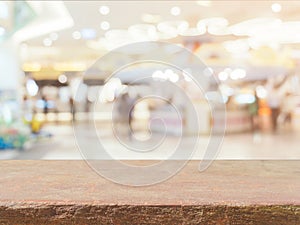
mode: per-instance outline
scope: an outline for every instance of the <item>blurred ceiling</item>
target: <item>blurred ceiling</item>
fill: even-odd
[[[106,31],[100,28],[102,23],[106,23],[105,29],[111,30],[118,29],[126,29],[135,24],[147,23],[151,22],[155,25],[160,22],[167,21],[173,21],[184,20],[188,22],[191,27],[196,27],[198,21],[208,18],[222,17],[228,20],[229,26],[248,20],[256,18],[277,18],[283,21],[300,21],[300,1],[230,1],[205,1],[200,1],[83,1],[64,1],[65,7],[69,12],[74,21],[74,27],[60,31],[54,34],[57,40],[53,41],[51,47],[63,47],[68,46],[79,47],[88,47],[96,49],[102,49],[96,41],[104,37]],[[32,39],[26,42],[31,46],[44,46],[45,39],[49,39],[49,35],[45,35],[37,38]],[[91,33],[91,28],[95,33],[90,35],[89,41],[83,38],[77,40],[72,37],[76,32],[85,31]],[[102,6],[109,8],[109,12],[104,15],[100,13]],[[176,15],[172,15],[173,8],[179,10]],[[223,38],[215,37],[218,41],[222,41],[224,37]],[[275,6],[280,7],[279,11],[272,7]],[[227,39],[233,39],[238,37],[227,37]],[[245,24],[247,30],[248,25]]]
[[[63,1],[63,5],[73,21],[73,26],[67,26],[63,29],[58,29],[27,40],[21,44],[21,57],[24,62],[37,62],[46,67],[57,63],[61,69],[78,68],[85,70],[83,63],[87,68],[95,60],[107,52],[104,43],[107,32],[121,29],[120,36],[126,36],[126,33],[122,33],[130,27],[137,24],[151,24],[157,28],[159,23],[169,21],[183,21],[187,22],[192,31],[202,21],[208,18],[220,18],[228,21],[226,28],[232,28],[223,35],[211,35],[206,32],[195,36],[194,35],[172,39],[173,42],[178,43],[185,39],[194,41],[196,40],[214,42],[207,47],[204,46],[198,54],[217,62],[216,57],[211,57],[217,52],[221,57],[228,58],[228,51],[243,48],[245,39],[249,43],[260,41],[264,44],[270,44],[270,47],[278,48],[277,43],[296,49],[300,47],[300,1],[285,1],[259,0],[245,1],[201,0],[199,1]],[[47,11],[52,11],[50,6]],[[3,24],[0,17],[0,25]],[[278,21],[284,23],[278,25]]]
[[[210,1],[83,1],[63,1],[74,21],[74,27],[58,32],[58,39],[53,44],[53,46],[77,45],[79,43],[84,42],[84,40],[75,40],[71,37],[73,32],[91,28],[96,31],[96,36],[92,39],[97,39],[104,36],[106,31],[101,29],[101,24],[104,20],[109,23],[109,29],[126,29],[130,26],[136,24],[145,23],[145,18],[147,21],[147,16],[158,21],[185,20],[190,24],[190,27],[195,27],[198,21],[202,19],[214,17],[223,17],[227,19],[230,25],[254,18],[278,18],[284,21],[300,21],[300,1],[272,1],[268,0],[256,1],[238,1],[234,0],[230,1],[225,1],[214,0]],[[43,45],[43,40],[46,36],[33,39],[27,42],[31,45]],[[109,14],[103,15],[99,12],[100,6],[109,6]],[[281,8],[281,12],[276,12],[272,11],[272,4],[280,4]],[[179,7],[180,11],[180,15],[171,15],[172,7]]]

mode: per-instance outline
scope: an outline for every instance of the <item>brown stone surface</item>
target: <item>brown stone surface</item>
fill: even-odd
[[[0,224],[291,224],[295,225],[300,223],[300,161],[215,161],[207,171],[201,173],[197,171],[199,162],[192,161],[179,173],[164,183],[146,187],[129,187],[115,184],[100,177],[83,161],[0,161]]]

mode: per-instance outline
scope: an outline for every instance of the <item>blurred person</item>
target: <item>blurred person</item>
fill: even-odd
[[[49,110],[48,100],[47,100],[46,96],[42,96],[43,104],[43,112],[46,116],[48,114]]]
[[[125,117],[126,111],[126,107],[127,107],[125,98],[124,94],[121,94],[116,100],[114,104],[114,108],[117,109],[113,111],[113,116],[117,126],[117,130],[118,128],[118,127],[123,125],[126,121],[126,115]]]
[[[273,88],[270,92],[268,96],[267,102],[269,107],[271,111],[271,116],[272,126],[273,132],[277,131],[278,119],[278,115],[279,117],[280,111],[281,99],[279,95],[278,90]]]
[[[37,140],[41,138],[51,138],[53,136],[52,133],[42,130],[43,126],[43,125],[42,121],[38,119],[37,113],[35,109],[33,112],[32,120],[30,124],[31,132],[34,136],[33,137],[37,139]]]
[[[234,99],[234,96],[228,96],[228,99],[226,103],[226,109],[229,110],[233,110],[237,109],[237,106]]]
[[[130,139],[132,135],[132,126],[134,107],[134,103],[135,103],[134,99],[129,97],[128,93],[125,94],[122,94],[120,98],[116,101],[116,105],[117,113],[116,118],[117,126],[121,125],[122,126],[127,128],[128,130],[128,135]]]
[[[254,98],[255,98],[254,102],[250,103],[248,106],[248,111],[250,115],[251,124],[251,128],[252,132],[256,132],[259,128],[258,123],[258,117],[259,105],[258,98],[256,92],[255,93]]]
[[[70,111],[71,115],[72,113],[72,120],[75,121],[75,117],[76,111],[75,107],[74,100],[71,96],[69,99]]]
[[[282,103],[282,110],[283,122],[285,124],[291,124],[292,114],[295,107],[294,98],[293,100],[293,95],[289,92],[288,91],[285,95],[284,100]]]
[[[90,112],[94,110],[92,109],[93,103],[93,101],[92,101],[87,97],[85,101],[85,110],[87,117],[87,118],[90,123],[91,118],[90,117]]]
[[[85,105],[85,112],[88,113],[91,111],[92,104],[93,102],[88,98],[86,98]]]
[[[26,96],[24,96],[23,101],[22,110],[23,116],[26,122],[28,122],[32,120],[33,108],[33,103],[31,99],[30,99]]]
[[[31,132],[34,134],[39,134],[42,126],[42,122],[39,120],[38,119],[36,111],[34,109],[32,118],[31,123]]]
[[[127,102],[129,109],[129,126],[132,131],[132,124],[134,117],[134,115],[135,105],[138,98],[136,98],[130,97],[127,93]]]

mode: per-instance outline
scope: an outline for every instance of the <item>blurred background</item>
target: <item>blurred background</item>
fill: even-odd
[[[160,158],[169,151],[181,135],[187,138],[201,137],[194,158],[199,159],[203,156],[213,126],[217,127],[226,121],[226,133],[217,159],[299,159],[300,104],[300,1],[195,1],[12,1],[0,1],[0,159],[82,159],[81,154],[76,144],[76,139],[73,132],[73,125],[84,131],[96,125],[109,149],[121,158],[131,158],[121,148],[112,131],[112,108],[119,96],[121,100],[116,109],[120,115],[117,120],[120,124],[128,122],[127,118],[122,118],[122,110],[126,110],[138,96],[139,91],[158,93],[168,101],[160,101],[153,99],[145,99],[134,105],[129,121],[135,132],[139,140],[149,137],[148,124],[150,120],[153,134],[166,133],[168,137],[167,144],[149,158]],[[109,80],[118,65],[122,64],[122,57],[138,59],[143,50],[117,54],[115,58],[100,67],[93,63],[112,50],[124,45],[144,41],[161,41],[171,43],[187,49],[197,56],[207,67],[197,75],[210,77],[217,82],[207,84],[216,86],[222,94],[222,100],[226,107],[226,118],[213,117],[208,102],[213,96],[213,92],[200,93],[194,85],[188,69],[181,71],[150,64],[132,66]],[[177,85],[185,92],[198,110],[201,127],[195,126],[194,117],[190,116],[188,107],[178,93],[168,88],[172,83]],[[143,74],[160,83],[159,88],[152,82],[134,82]],[[181,106],[181,118],[171,107],[173,103]],[[86,144],[96,145],[87,135]],[[156,123],[156,117],[163,119],[164,123]],[[79,86],[81,90],[80,95],[76,94]],[[170,52],[170,59],[176,53]]]

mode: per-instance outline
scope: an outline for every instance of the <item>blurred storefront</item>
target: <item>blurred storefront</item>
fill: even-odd
[[[287,129],[296,133],[300,126],[300,83],[299,79],[300,51],[300,19],[299,15],[300,3],[296,1],[262,1],[252,4],[248,2],[222,1],[161,2],[161,7],[157,8],[157,3],[129,2],[131,3],[93,1],[86,3],[74,1],[60,2],[24,1],[10,2],[0,2],[0,149],[22,148],[26,141],[32,138],[31,133],[38,134],[43,124],[55,123],[59,124],[84,123],[91,121],[102,123],[109,123],[116,98],[124,91],[133,99],[138,98],[138,89],[150,93],[154,92],[166,97],[167,101],[163,102],[147,99],[136,105],[133,115],[136,129],[146,129],[148,121],[153,121],[152,128],[154,132],[164,132],[167,125],[169,135],[179,135],[182,126],[185,135],[209,135],[213,126],[217,129],[224,122],[222,116],[212,116],[209,100],[215,98],[214,93],[197,91],[188,67],[183,72],[156,64],[139,65],[133,66],[111,78],[122,57],[131,57],[137,59],[144,53],[135,52],[117,55],[115,59],[98,68],[95,62],[113,49],[126,44],[147,41],[159,41],[172,43],[192,51],[208,68],[196,76],[211,76],[214,81],[208,85],[217,86],[223,97],[222,101],[226,106],[226,133],[257,132],[271,132],[277,129]],[[184,91],[198,110],[200,126],[195,126],[194,117],[190,115],[190,108],[180,94],[168,91],[168,84],[177,84]],[[157,88],[153,82],[143,82],[130,84],[141,76],[146,76],[156,81],[165,83],[165,90]],[[177,118],[177,112],[172,110],[170,106],[174,102],[181,107],[183,118]],[[119,19],[119,14],[129,11],[128,18]],[[165,125],[155,121],[157,117],[163,118]],[[79,85],[84,92],[76,96]],[[17,138],[12,138],[12,132]]]

